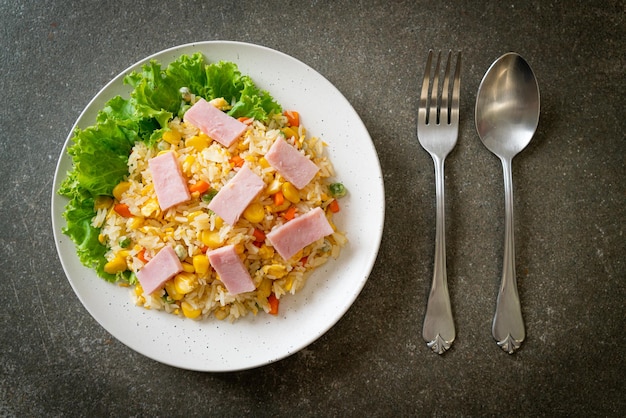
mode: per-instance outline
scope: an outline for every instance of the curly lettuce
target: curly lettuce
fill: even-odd
[[[189,106],[181,97],[181,88],[186,88],[190,92],[209,101],[221,97],[233,105],[227,113],[234,117],[247,117],[265,121],[273,114],[281,113],[282,108],[267,91],[259,89],[249,76],[241,74],[236,64],[229,62],[208,63],[200,52],[190,56],[183,55],[163,69],[157,61],[153,60],[142,66],[141,71],[133,71],[124,78],[124,83],[133,87],[129,98],[114,97],[97,113],[96,124],[85,129],[76,129],[67,153],[72,157],[73,167],[59,188],[58,193],[70,199],[63,214],[66,224],[62,231],[71,238],[75,244],[80,261],[86,266],[95,269],[98,275],[108,281],[132,281],[134,276],[128,271],[114,275],[104,272],[106,248],[98,239],[100,228],[92,226],[92,220],[96,213],[94,202],[99,196],[112,196],[113,188],[128,175],[128,157],[135,143],[142,141],[153,147],[168,128],[168,122],[175,116],[182,117]]]

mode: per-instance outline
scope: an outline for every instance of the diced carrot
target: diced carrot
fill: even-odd
[[[283,113],[287,118],[288,124],[291,126],[297,127],[300,125],[299,114],[297,111],[284,111]]]
[[[210,187],[209,183],[206,182],[202,180],[201,180],[197,182],[196,183],[189,186],[189,191],[192,193],[196,192],[203,193],[207,191]]]
[[[241,167],[244,165],[245,161],[245,160],[238,155],[234,155],[236,156],[231,157],[230,162],[236,167]]]
[[[308,256],[304,256],[306,257],[302,257],[300,260],[300,261],[303,266],[306,265],[306,264],[308,260]]]
[[[201,253],[206,254],[206,253],[209,249],[209,247],[205,245],[206,246],[201,247],[200,249]]]
[[[279,299],[277,299],[274,293],[271,293],[268,298],[268,302],[270,306],[269,314],[276,315],[278,314],[279,303]]]
[[[244,116],[242,117],[237,118],[237,120],[245,124],[250,125],[253,121],[255,119],[247,117]]]
[[[266,236],[264,232],[262,230],[255,228],[253,232],[253,235],[255,239],[255,242],[264,242],[266,238]]]
[[[285,199],[283,194],[282,191],[278,191],[278,192],[274,194],[274,204],[277,206],[281,206],[284,202]]]
[[[137,258],[144,263],[147,263],[148,261],[145,257],[146,249],[144,248],[142,249],[137,254]]]
[[[122,203],[118,203],[114,205],[114,210],[120,215],[124,217],[131,217],[132,215],[127,204]]]
[[[290,206],[282,215],[287,221],[291,220],[295,217],[296,211],[296,207],[294,206]]]
[[[338,202],[336,199],[332,201],[328,206],[331,212],[336,213],[340,211],[340,207]]]

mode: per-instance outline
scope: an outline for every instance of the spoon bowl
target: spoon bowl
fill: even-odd
[[[504,174],[505,204],[505,235],[502,278],[492,328],[492,335],[502,349],[511,354],[519,348],[525,337],[525,332],[517,286],[515,270],[513,203],[513,189],[511,163],[513,158],[528,145],[534,134],[538,124],[540,107],[538,83],[532,70],[526,61],[517,53],[507,53],[496,60],[487,71],[479,87],[475,110],[475,121],[478,134],[485,146],[501,160]]]
[[[534,74],[528,63],[518,54],[512,52],[503,55],[494,62],[486,73],[479,87],[476,103],[475,121],[478,133],[485,146],[493,153],[497,155],[512,158],[526,147],[532,138],[538,125],[540,108],[540,102],[538,85]]]

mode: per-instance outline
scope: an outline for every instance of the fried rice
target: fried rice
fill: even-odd
[[[107,245],[106,259],[109,263],[122,262],[133,272],[137,272],[152,257],[167,245],[174,248],[183,266],[183,271],[165,283],[164,287],[150,294],[145,293],[138,282],[130,287],[131,297],[137,306],[200,320],[211,317],[233,321],[248,314],[274,313],[269,300],[278,300],[286,294],[294,294],[304,286],[309,272],[327,262],[331,257],[336,258],[347,241],[345,234],[338,230],[332,221],[334,198],[329,188],[335,173],[326,153],[326,145],[320,138],[307,136],[304,126],[290,126],[286,117],[281,114],[271,116],[267,123],[251,119],[243,121],[250,126],[242,137],[227,149],[175,116],[169,123],[170,132],[152,149],[141,141],[135,144],[128,159],[129,177],[117,187],[112,201],[96,202],[97,213],[91,225],[100,229],[100,242]],[[233,225],[229,225],[207,208],[211,197],[231,179],[242,164],[246,164],[265,181],[266,188],[250,203],[259,211],[253,219],[245,214]],[[323,208],[335,232],[307,246],[289,260],[284,260],[264,238],[265,234],[296,216],[306,213],[316,207]],[[320,169],[311,182],[282,203],[276,201],[273,196],[288,183],[263,157],[278,138],[284,138],[315,163]],[[163,152],[174,152],[192,191],[195,185],[204,182],[210,185],[209,189],[191,192],[191,200],[164,211],[160,210],[147,161]],[[207,263],[205,252],[226,245],[234,245],[256,287],[255,291],[234,295],[229,293],[217,274]],[[114,208],[117,203],[126,204],[131,216],[120,215]]]

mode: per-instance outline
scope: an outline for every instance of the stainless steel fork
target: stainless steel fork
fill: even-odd
[[[436,194],[436,223],[435,252],[433,276],[423,327],[422,335],[428,346],[436,353],[442,354],[449,349],[455,338],[455,329],[448,290],[446,267],[444,185],[444,160],[456,144],[458,135],[461,55],[459,51],[456,60],[456,65],[452,83],[450,78],[452,51],[449,52],[444,74],[443,85],[440,92],[439,83],[441,52],[439,52],[430,88],[433,51],[429,50],[419,102],[417,132],[419,143],[433,158],[435,170]]]

